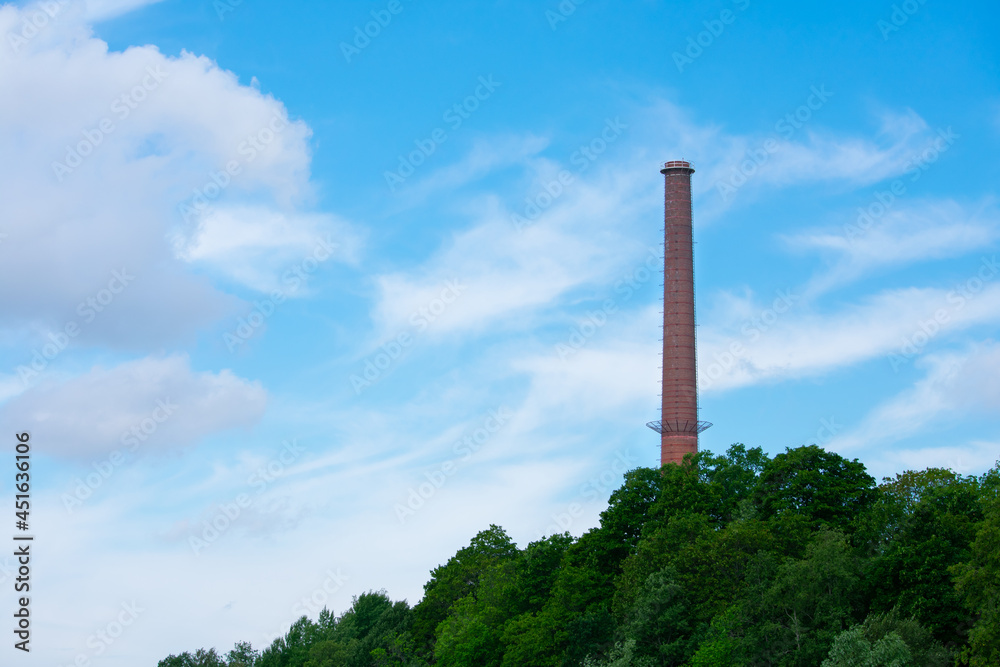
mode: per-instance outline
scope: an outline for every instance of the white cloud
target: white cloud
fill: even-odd
[[[113,449],[127,449],[141,452],[170,450],[188,446],[213,433],[230,428],[252,425],[262,416],[266,401],[266,393],[260,384],[242,379],[227,370],[216,373],[192,371],[186,356],[177,355],[163,358],[148,358],[125,363],[109,369],[96,367],[85,374],[62,382],[49,382],[30,389],[4,404],[0,410],[0,422],[9,430],[28,429],[48,454],[75,459],[106,457]],[[128,432],[139,440],[138,444],[123,439]]]
[[[586,285],[601,285],[614,282],[616,269],[625,261],[644,255],[640,244],[614,229],[633,220],[646,202],[623,183],[612,182],[610,177],[591,183],[581,183],[531,225],[519,232],[495,199],[478,201],[480,212],[473,227],[455,234],[425,265],[410,273],[395,273],[378,277],[380,296],[373,317],[387,335],[409,326],[410,318],[438,298],[450,279],[465,286],[461,296],[435,319],[427,329],[437,334],[457,332],[481,332],[489,325],[518,328],[526,326],[533,315],[573,289]]]
[[[307,235],[342,231],[340,238],[352,236],[346,223],[303,212],[311,202],[309,129],[302,121],[291,121],[284,105],[206,59],[187,52],[169,58],[150,45],[113,52],[90,32],[88,17],[108,16],[135,6],[136,2],[89,4],[86,13],[74,2],[29,39],[0,48],[0,88],[13,104],[0,104],[0,198],[4,203],[0,224],[4,238],[0,268],[0,298],[5,303],[0,328],[58,329],[77,314],[78,305],[107,285],[113,271],[125,268],[136,277],[124,295],[84,332],[91,342],[136,347],[169,342],[235,310],[238,305],[174,255],[171,239],[183,238],[182,248],[204,268],[261,289],[272,286],[277,265],[304,249]],[[0,35],[18,34],[29,10],[7,5],[0,7]],[[283,235],[261,233],[265,222],[280,219],[288,228]],[[229,237],[222,245],[220,227]]]
[[[85,0],[86,10],[86,15],[89,21],[94,22],[104,20],[118,16],[141,7],[161,2],[163,0]]]
[[[356,262],[360,241],[358,234],[345,222],[329,215],[289,215],[267,208],[243,206],[214,209],[201,218],[198,226],[187,239],[180,237],[175,239],[176,256],[188,262],[205,265],[230,279],[261,292],[281,291],[292,297],[301,293],[305,285],[295,269],[307,276],[317,270],[319,266],[329,260]]]
[[[977,290],[970,291],[966,282],[961,289],[917,288],[884,291],[856,305],[846,306],[831,314],[818,314],[806,303],[778,304],[785,312],[777,312],[772,304],[758,304],[750,298],[730,297],[726,314],[715,313],[712,321],[699,329],[699,381],[702,391],[721,391],[763,382],[813,376],[883,355],[895,354],[905,361],[916,354],[926,352],[929,344],[937,345],[948,340],[950,335],[976,325],[1000,321],[1000,283],[979,281]],[[915,345],[913,353],[904,348],[907,341]],[[977,280],[974,271],[969,280]]]
[[[430,172],[422,178],[419,173],[409,177],[415,181],[412,186],[405,189],[400,188],[406,202],[410,204],[422,201],[432,194],[445,190],[451,191],[485,176],[497,169],[513,165],[527,165],[550,143],[548,138],[528,134],[521,136],[507,136],[475,139],[468,153],[456,163]]]
[[[1000,344],[989,342],[979,344],[962,353],[950,352],[929,355],[918,362],[928,373],[912,387],[873,409],[858,428],[837,438],[831,445],[846,450],[892,444],[926,429],[928,425],[945,419],[953,422],[971,414],[997,414],[1000,410],[1000,385],[995,381],[1000,374]]]
[[[954,445],[934,447],[901,447],[885,449],[877,452],[866,452],[866,466],[875,477],[888,477],[905,470],[920,470],[930,467],[946,468],[963,475],[978,474],[993,467],[1000,459],[1000,443],[977,440],[971,442]]]
[[[781,142],[772,169],[762,171],[763,180],[777,184],[829,180],[843,180],[854,185],[863,185],[877,182],[899,174],[909,168],[917,150],[924,148],[934,137],[925,121],[911,110],[906,112],[886,114],[881,120],[880,142],[854,137],[838,137],[820,130],[808,130],[805,143]]]
[[[521,234],[510,221],[512,214],[523,214],[525,200],[534,201],[561,166],[537,154],[545,144],[507,138],[477,144],[467,157],[424,178],[425,188],[435,189],[482,176],[499,165],[522,164],[534,176],[507,211],[496,194],[467,197],[451,205],[467,212],[472,224],[445,241],[442,248],[422,265],[412,270],[379,276],[380,295],[373,314],[384,338],[405,327],[409,317],[436,296],[450,278],[470,285],[466,295],[434,323],[434,332],[479,331],[497,321],[521,323],[576,289],[606,284],[617,270],[643,253],[637,238],[655,238],[646,232],[656,229],[660,215],[662,181],[651,167],[665,156],[690,158],[701,174],[694,182],[698,225],[717,216],[726,205],[713,193],[714,185],[758,138],[727,134],[715,125],[695,123],[679,106],[660,100],[623,118],[624,127],[615,145],[580,172],[574,165],[564,165],[573,175],[573,183],[547,203]],[[853,185],[870,184],[905,171],[914,152],[933,138],[924,121],[912,111],[883,119],[883,133],[878,141],[801,130],[802,136],[779,142],[779,149],[753,180],[754,186],[785,187],[820,181],[845,181]]]
[[[944,467],[966,474],[990,468],[1000,457],[1000,444],[981,441],[959,445],[944,443],[937,446],[902,446],[896,445],[923,432],[937,432],[971,417],[994,416],[1000,412],[1000,385],[995,381],[1000,374],[1000,344],[985,341],[960,352],[944,352],[928,356],[917,363],[926,370],[926,375],[911,387],[872,409],[858,427],[835,438],[828,447],[848,455],[863,451],[875,469],[888,473],[905,469],[920,469],[931,466]]]
[[[814,230],[785,238],[786,242],[794,251],[818,250],[832,256],[830,269],[818,274],[805,289],[807,298],[812,298],[832,288],[851,281],[881,267],[898,266],[923,260],[960,256],[971,251],[988,247],[1000,237],[1000,221],[988,202],[972,212],[954,201],[924,201],[891,211],[882,218],[875,220],[867,219],[859,223],[853,219],[841,229],[832,231]]]
[[[883,114],[879,119],[879,131],[875,139],[858,136],[845,136],[825,128],[819,116],[792,132],[775,132],[756,134],[733,134],[716,125],[697,122],[678,106],[661,100],[641,112],[643,134],[656,137],[650,144],[658,147],[658,155],[691,159],[698,173],[692,184],[699,208],[696,218],[702,221],[714,219],[735,202],[755,190],[785,188],[818,183],[840,183],[855,187],[870,185],[905,173],[924,150],[938,141],[938,135],[912,110]],[[721,183],[735,183],[736,194],[720,195]],[[759,166],[755,166],[750,154],[758,155]]]
[[[662,322],[659,305],[635,310],[620,309],[606,316],[605,324],[595,327],[589,317],[566,325],[565,339],[537,354],[514,359],[511,364],[516,371],[530,373],[531,385],[521,410],[521,418],[526,428],[537,428],[556,423],[567,432],[575,432],[579,427],[591,429],[593,419],[607,419],[614,415],[633,415],[636,409],[649,406],[648,421],[658,418],[658,406],[653,405],[660,390],[659,347],[657,340]],[[641,416],[635,425],[642,426]]]

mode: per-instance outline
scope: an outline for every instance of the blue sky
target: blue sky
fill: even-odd
[[[35,654],[38,664],[69,664],[80,655],[106,665],[150,664],[172,652],[247,639],[260,647],[301,613],[346,609],[353,594],[376,588],[416,603],[429,572],[490,523],[502,524],[520,545],[562,528],[578,535],[593,525],[625,469],[658,464],[658,437],[643,424],[658,417],[662,160],[692,160],[702,419],[714,422],[701,446],[717,452],[738,441],[771,452],[813,442],[865,463],[876,477],[934,465],[979,474],[999,459],[1000,289],[998,10],[992,3],[882,3],[634,2],[442,2],[300,3],[59,0],[0,6],[0,273],[0,419],[8,433],[29,429],[35,443],[33,529],[38,538]],[[113,639],[121,613],[133,621]]]

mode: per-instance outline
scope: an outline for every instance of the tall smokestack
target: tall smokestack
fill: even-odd
[[[686,161],[668,161],[661,170],[665,178],[665,232],[662,387],[661,420],[647,425],[661,434],[661,465],[681,462],[685,454],[698,452],[698,434],[712,424],[698,420],[694,282],[691,182],[692,166]]]

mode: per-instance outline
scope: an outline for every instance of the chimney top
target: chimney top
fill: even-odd
[[[662,163],[660,172],[665,174],[668,170],[681,169],[685,170],[689,173],[694,173],[694,169],[692,165],[689,161],[679,160],[673,160]]]

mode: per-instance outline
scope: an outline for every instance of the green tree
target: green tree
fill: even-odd
[[[703,514],[717,525],[722,525],[731,520],[739,511],[741,503],[749,501],[758,483],[758,477],[766,467],[769,460],[760,448],[747,449],[743,444],[735,444],[728,449],[725,455],[716,456],[707,450],[686,456],[681,464],[667,464],[660,470],[660,490],[657,498],[650,508],[649,516],[646,520],[645,531],[654,530],[679,514]]]
[[[897,606],[902,614],[916,618],[919,623],[931,630],[936,639],[951,647],[963,646],[971,619],[955,586],[952,567],[969,560],[977,523],[982,519],[977,479],[956,477],[951,483],[930,485],[908,511],[897,533],[886,546],[883,553],[874,558],[867,574],[871,610],[888,611]]]
[[[613,593],[613,571],[619,568],[613,556],[621,542],[598,527],[589,531],[566,549],[549,597],[540,611],[524,614],[511,620],[504,628],[503,641],[505,646],[504,665],[549,665],[576,664],[589,654],[603,654],[610,647],[614,629],[614,622],[609,610],[609,601]]]
[[[873,643],[867,640],[859,627],[845,631],[836,637],[828,657],[822,663],[821,667],[910,667],[914,664],[909,649],[899,635],[892,632]]]
[[[481,575],[475,593],[466,596],[454,604],[447,618],[438,625],[436,633],[435,656],[439,665],[478,665],[501,664],[505,648],[502,640],[505,626],[515,617],[540,612],[549,598],[556,581],[562,561],[574,538],[564,532],[533,542],[512,558],[501,560],[485,570]]]
[[[704,556],[705,548],[714,538],[716,530],[708,516],[702,513],[677,513],[641,541],[635,553],[623,563],[620,574],[615,580],[616,589],[612,609],[620,619],[634,604],[649,576],[672,565],[686,582],[696,577],[695,569],[699,560]]]
[[[814,446],[795,448],[769,459],[760,449],[734,445],[719,457],[705,450],[659,470],[633,469],[610,498],[599,525],[575,540],[568,534],[550,536],[519,550],[499,526],[491,526],[431,573],[423,600],[413,609],[380,591],[363,592],[339,618],[324,608],[315,622],[303,616],[259,655],[248,643],[238,643],[223,660],[213,649],[168,656],[159,667],[420,667],[431,661],[443,667],[572,667],[657,667],[665,665],[802,667],[820,665],[944,667],[956,656],[971,667],[1000,664],[1000,466],[982,478],[966,478],[944,469],[904,472],[876,487],[862,465]]]
[[[747,449],[741,442],[729,447],[724,455],[714,456],[707,452],[700,467],[703,481],[715,489],[713,495],[718,499],[717,518],[721,523],[728,523],[737,517],[742,511],[741,506],[750,501],[761,474],[766,468],[770,460],[760,447]]]
[[[608,562],[604,564],[606,570],[611,562],[618,563],[634,550],[640,539],[651,508],[659,497],[662,480],[660,472],[647,468],[639,468],[625,473],[623,486],[611,493],[607,509],[601,513],[600,527],[607,539],[615,544],[607,555]]]
[[[747,578],[748,584],[736,606],[731,633],[736,664],[758,664],[794,667],[812,667],[820,663],[829,651],[835,637],[850,624],[853,603],[856,599],[859,566],[842,533],[834,530],[819,530],[809,544],[802,559],[787,558],[781,563],[776,554],[760,553],[751,561]]]
[[[264,649],[256,660],[255,667],[302,667],[307,659],[310,648],[318,640],[323,638],[323,630],[306,616],[302,617],[294,622],[284,637],[280,637],[274,640],[271,645]]]
[[[875,480],[865,470],[865,466],[856,460],[851,461],[813,445],[788,449],[768,462],[760,476],[753,498],[763,518],[767,519],[791,513],[804,517],[814,526],[825,526],[851,532],[854,520],[867,509],[875,497]]]
[[[657,665],[668,667],[685,664],[695,650],[691,638],[693,628],[690,602],[674,568],[667,568],[649,576],[631,609],[627,612],[625,622],[622,627],[622,633],[626,639],[634,640],[638,657],[648,657]]]
[[[658,663],[653,658],[636,656],[636,642],[633,638],[622,642],[616,643],[609,653],[608,657],[603,660],[589,656],[581,663],[582,667],[658,667]]]
[[[741,610],[738,604],[727,609],[721,614],[713,619],[706,634],[703,638],[691,660],[691,667],[717,667],[721,665],[732,665],[741,664],[736,661],[737,643],[733,637],[737,628]]]
[[[516,598],[510,617],[522,613],[541,610],[548,599],[555,584],[561,564],[568,550],[575,540],[567,533],[553,535],[528,544],[514,563],[513,576],[507,581],[514,581]]]
[[[186,652],[179,655],[171,655],[164,659],[158,662],[158,667],[226,667],[226,663],[222,657],[220,657],[215,649],[212,648],[207,650],[203,649],[199,649],[193,654]]]
[[[256,661],[259,656],[259,651],[254,650],[249,642],[237,642],[232,650],[230,650],[226,657],[227,667],[254,667]]]
[[[503,641],[505,646],[503,662],[503,667],[518,667],[522,665],[531,665],[535,667],[560,667],[563,663],[562,648],[567,638],[565,628],[560,625],[555,613],[548,609],[542,611],[524,614],[511,620],[504,628]]]
[[[984,667],[1000,664],[1000,463],[982,479],[980,500],[983,511],[983,520],[978,526],[968,562],[953,565],[953,571],[957,576],[957,589],[967,609],[975,615],[976,621],[969,633],[967,646],[962,650],[962,660],[973,667]]]
[[[721,508],[718,488],[711,487],[706,481],[702,464],[711,456],[710,451],[686,455],[681,464],[669,463],[660,470],[660,491],[656,501],[651,505],[644,529],[646,534],[666,524],[675,516],[690,514],[700,514],[713,519],[720,519]]]
[[[905,648],[906,664],[915,667],[944,667],[952,663],[951,653],[939,642],[934,639],[932,633],[912,618],[902,618],[897,607],[888,613],[871,613],[863,623],[841,633],[835,641],[824,667],[837,667],[841,665],[864,664],[882,665],[894,654],[890,647],[897,646],[901,642]],[[898,655],[902,656],[903,652],[897,650]],[[859,654],[861,658],[851,658]]]
[[[396,639],[408,633],[412,622],[412,612],[406,602],[401,601],[393,603],[385,591],[370,591],[354,598],[351,606],[338,620],[330,638],[347,648],[343,664],[349,667],[366,667],[372,663],[371,652],[382,648],[390,656],[392,650],[398,647]],[[326,665],[316,665],[316,667],[326,667]]]
[[[800,555],[810,537],[807,530],[785,530],[777,537],[771,525],[752,517],[752,508],[747,518],[739,517],[719,529],[706,514],[678,514],[643,540],[634,554],[623,565],[621,574],[615,581],[616,589],[613,608],[619,617],[633,604],[641,587],[650,574],[671,566],[677,571],[679,580],[692,597],[693,622],[708,624],[712,618],[726,609],[744,588],[749,562],[760,552],[772,552],[782,555]],[[793,541],[794,549],[786,544]]]
[[[414,608],[414,619],[412,631],[419,651],[432,654],[436,628],[448,615],[453,605],[467,595],[474,593],[484,572],[500,562],[512,559],[519,553],[516,546],[503,529],[492,524],[488,529],[477,534],[470,542],[469,546],[461,549],[444,565],[437,567],[431,573],[431,578],[424,586],[425,596]]]
[[[470,595],[463,598],[455,604],[447,618],[438,625],[435,649],[436,664],[442,667],[498,667],[502,664],[503,652],[500,629],[486,622],[488,616],[479,610],[476,598]]]
[[[350,641],[346,642],[328,639],[324,639],[316,642],[309,647],[308,656],[302,667],[333,667],[347,664],[350,657],[356,650],[356,639],[353,646]]]
[[[920,471],[907,471],[897,474],[892,478],[883,478],[883,482],[876,488],[874,500],[856,522],[857,529],[851,541],[871,557],[883,554],[893,539],[912,515],[917,505],[931,490],[945,488],[961,480],[961,476],[949,470],[938,468],[930,468]]]

